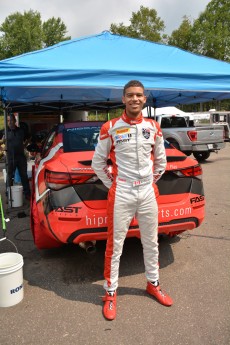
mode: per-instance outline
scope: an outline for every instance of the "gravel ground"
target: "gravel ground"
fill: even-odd
[[[138,239],[130,239],[126,240],[121,261],[118,297],[117,319],[111,322],[104,320],[101,310],[102,304],[103,265],[105,242],[98,242],[96,255],[86,255],[84,250],[77,246],[69,246],[59,249],[44,251],[39,251],[35,248],[30,231],[29,204],[26,200],[21,208],[9,208],[4,202],[5,216],[10,218],[7,228],[8,238],[14,243],[24,259],[23,275],[24,279],[24,299],[12,307],[0,308],[0,322],[1,326],[0,345],[14,345],[18,344],[39,345],[105,344],[116,345],[143,344],[148,345],[230,345],[230,339],[230,183],[229,179],[230,165],[230,143],[226,143],[226,147],[217,154],[212,154],[206,163],[202,164],[206,199],[206,216],[202,226],[172,239],[160,238],[160,274],[162,287],[171,295],[175,303],[171,308],[164,307],[146,295],[142,248]],[[0,244],[0,252],[14,251],[14,246],[9,242],[3,240]],[[0,179],[0,190],[4,201],[5,190],[2,173]],[[19,218],[23,213],[24,217]]]

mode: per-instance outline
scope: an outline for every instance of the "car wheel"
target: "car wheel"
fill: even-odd
[[[194,152],[193,154],[195,158],[196,158],[198,162],[201,162],[209,158],[210,154],[210,152],[206,151],[202,152]]]

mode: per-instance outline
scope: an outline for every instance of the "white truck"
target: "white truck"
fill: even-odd
[[[155,119],[160,125],[163,133],[163,137],[177,148],[188,155],[193,154],[196,159],[200,162],[205,160],[209,157],[211,152],[217,152],[221,149],[225,147],[224,134],[224,130],[223,126],[216,126],[210,125],[206,126],[194,126],[193,121],[190,121],[189,116],[177,115],[157,115]]]

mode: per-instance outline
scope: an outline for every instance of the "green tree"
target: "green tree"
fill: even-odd
[[[21,54],[27,52],[37,50],[42,48],[42,24],[41,20],[40,13],[31,11],[25,12],[22,14],[17,12],[8,16],[5,20],[0,27],[0,30],[3,34],[0,39],[0,59],[7,58]]]
[[[168,38],[167,43],[170,45],[176,46],[185,50],[191,50],[191,40],[192,24],[190,19],[186,16],[184,16],[181,24],[178,29],[173,31],[170,37]]]
[[[66,31],[66,27],[60,18],[51,18],[42,24],[41,16],[39,12],[31,10],[22,14],[18,12],[10,14],[0,26],[0,60],[3,59],[19,55],[25,53],[41,49],[57,43],[63,40],[69,39],[71,37],[65,37]]]
[[[115,34],[118,34],[130,37],[143,39],[156,42],[161,42],[162,38],[161,33],[165,28],[164,22],[158,17],[155,9],[150,9],[144,6],[140,6],[140,10],[137,12],[132,12],[132,16],[130,20],[130,25],[126,26],[122,23],[118,24],[111,24],[110,31]]]
[[[195,20],[192,28],[191,37],[191,51],[207,56],[218,59],[226,61],[230,61],[230,0],[212,0],[207,6],[204,12],[201,13],[199,17]]]
[[[43,32],[43,41],[45,45],[45,47],[48,47],[53,45],[59,42],[70,39],[71,37],[69,36],[65,37],[67,30],[66,26],[59,17],[57,19],[53,17],[44,22],[42,26]]]

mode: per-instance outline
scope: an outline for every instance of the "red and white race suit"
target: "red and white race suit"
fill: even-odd
[[[124,241],[132,219],[135,215],[138,221],[143,249],[146,276],[148,281],[155,281],[159,279],[158,254],[158,208],[156,200],[157,188],[155,183],[165,171],[166,163],[166,157],[162,133],[158,123],[151,119],[145,118],[141,115],[137,120],[131,120],[124,112],[121,117],[107,122],[102,126],[98,142],[92,162],[92,167],[99,178],[109,189],[108,198],[108,236],[105,257],[105,266],[104,271],[105,281],[104,288],[108,291],[116,290],[118,286],[118,277],[120,258],[122,251]],[[109,169],[107,161],[109,157],[113,164],[112,173]]]

